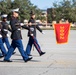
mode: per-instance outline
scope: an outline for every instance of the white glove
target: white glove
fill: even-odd
[[[8,37],[10,37],[8,33],[7,36]]]
[[[33,34],[30,35],[33,36]]]
[[[2,38],[2,35],[0,33],[0,38]]]
[[[25,24],[21,23],[20,22],[20,26],[23,26]]]
[[[42,32],[42,34],[45,34],[45,32]]]

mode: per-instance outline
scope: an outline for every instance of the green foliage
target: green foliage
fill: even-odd
[[[56,9],[54,11],[56,16],[55,19],[56,20],[58,21],[59,19],[64,18],[65,19],[66,18],[73,22],[75,22],[76,20],[76,0],[64,0],[58,3],[56,2],[52,5],[54,5],[54,9]],[[53,15],[53,14],[52,13],[52,15]],[[50,17],[51,17],[51,16],[50,15]]]
[[[38,6],[34,6],[30,1],[31,0],[0,0],[0,12],[3,12],[9,14],[9,17],[11,15],[10,11],[15,8],[19,8],[20,10],[20,19],[24,20],[25,19],[29,19],[30,15],[29,14],[31,10],[34,10],[36,12],[37,18],[41,12],[41,10],[36,7]]]

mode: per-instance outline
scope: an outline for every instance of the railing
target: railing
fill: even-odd
[[[25,25],[34,25],[45,26],[52,26],[52,23],[25,23]]]

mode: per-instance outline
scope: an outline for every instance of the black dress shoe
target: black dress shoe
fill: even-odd
[[[45,52],[41,52],[40,55],[41,56],[45,54]]]
[[[5,60],[4,58],[4,62],[13,62],[10,60]]]
[[[17,52],[13,52],[12,55],[13,55]]]
[[[33,56],[31,54],[27,54],[29,56]]]
[[[4,56],[5,55],[1,55],[0,58],[3,58]]]
[[[23,60],[26,62],[30,61],[32,58],[33,57],[29,58],[27,60]]]

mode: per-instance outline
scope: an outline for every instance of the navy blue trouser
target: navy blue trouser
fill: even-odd
[[[0,38],[0,48],[3,55],[7,55],[5,54],[7,53],[5,48],[3,44],[2,38]]]
[[[5,43],[8,50],[10,48],[10,44],[7,36],[6,38],[2,38],[3,43]]]
[[[17,40],[12,40],[12,43],[7,53],[7,54],[4,59],[7,60],[9,60],[12,54],[16,47],[18,48],[19,52],[20,52],[22,57],[23,57],[23,60],[27,60],[29,57],[28,58],[27,54],[25,54],[23,46],[22,41],[21,39]]]
[[[25,54],[26,52],[29,56],[30,54],[31,50],[33,43],[35,47],[39,54],[41,53],[41,49],[36,38],[34,36],[30,36],[29,39],[26,49]]]

